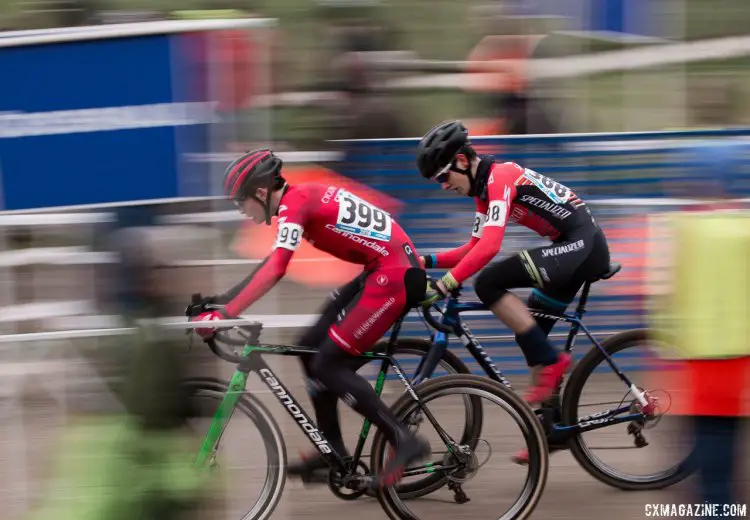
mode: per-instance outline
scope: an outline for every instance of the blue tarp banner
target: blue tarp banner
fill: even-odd
[[[208,99],[205,60],[196,57],[207,43],[207,33],[193,32],[120,37],[0,47],[0,148],[1,208],[9,210],[208,195],[207,167],[183,162],[184,154],[207,153],[210,123],[215,120],[214,104]]]

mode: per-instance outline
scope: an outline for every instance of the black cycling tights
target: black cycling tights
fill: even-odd
[[[367,360],[353,357],[333,342],[330,338],[326,338],[315,355],[303,359],[303,365],[310,381],[310,394],[319,428],[333,448],[344,457],[347,453],[342,437],[337,405],[338,399],[342,399],[356,411],[376,425],[383,433],[392,445],[396,445],[406,431],[397,418],[379,398],[370,384],[356,372]]]

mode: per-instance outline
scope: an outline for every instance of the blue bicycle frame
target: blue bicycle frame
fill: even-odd
[[[449,331],[457,336],[482,368],[488,377],[512,389],[511,384],[493,362],[491,358],[460,317],[461,312],[488,310],[481,302],[458,302],[459,291],[454,291],[447,299],[443,310],[433,305],[442,315],[439,321],[430,318],[429,310],[425,312],[425,317],[435,330],[432,340],[433,344],[428,355],[420,360],[413,383],[418,384],[432,375],[448,346]],[[626,386],[632,391],[638,389],[620,369],[611,357],[582,322],[583,316],[590,289],[591,281],[584,284],[577,308],[572,313],[552,314],[534,309],[529,309],[532,316],[547,318],[572,324],[566,341],[565,352],[572,353],[578,333],[582,331],[601,352],[609,365]],[[567,425],[555,424],[550,426],[548,433],[566,436],[580,433],[619,423],[637,420],[643,417],[641,413],[628,413],[623,416],[619,415],[631,411],[631,404],[578,418],[576,425]],[[543,408],[536,413],[544,413]]]

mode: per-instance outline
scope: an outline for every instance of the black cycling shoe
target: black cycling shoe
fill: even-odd
[[[394,451],[391,447],[391,456],[385,467],[378,477],[375,482],[379,487],[387,486],[391,486],[399,482],[407,465],[415,461],[428,456],[431,452],[430,444],[421,437],[411,436],[400,441],[398,446]]]
[[[320,454],[316,452],[316,454],[308,455],[301,454],[300,460],[287,465],[287,472],[290,477],[300,478],[303,483],[328,483],[329,466]]]

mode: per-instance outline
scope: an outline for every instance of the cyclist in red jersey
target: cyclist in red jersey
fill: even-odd
[[[419,143],[417,158],[418,167],[422,177],[438,181],[443,188],[475,199],[476,213],[470,242],[458,248],[422,258],[425,267],[451,269],[438,282],[430,283],[435,301],[486,266],[500,250],[507,223],[516,222],[551,240],[552,245],[524,251],[486,267],[475,280],[475,291],[480,300],[514,332],[532,373],[532,384],[524,397],[531,404],[540,404],[554,396],[571,361],[569,354],[556,352],[547,338],[556,321],[549,319],[532,317],[525,303],[507,290],[515,288],[533,287],[528,305],[558,313],[565,310],[585,281],[608,271],[610,258],[606,237],[583,201],[567,187],[534,171],[514,163],[497,163],[492,156],[479,157],[470,143],[467,130],[460,121],[449,121],[432,128]]]
[[[388,213],[339,187],[315,184],[288,185],[281,175],[282,161],[266,148],[249,152],[233,162],[227,169],[224,185],[225,194],[241,211],[255,222],[270,224],[272,216],[278,216],[277,236],[271,253],[250,276],[224,294],[210,299],[212,303],[225,303],[222,310],[203,313],[196,320],[210,321],[235,317],[270,290],[284,276],[287,265],[303,239],[337,258],[363,266],[362,274],[334,293],[322,311],[320,320],[304,334],[298,344],[319,349],[316,354],[303,362],[319,428],[333,448],[343,456],[348,456],[340,430],[337,404],[339,397],[378,427],[396,450],[380,477],[380,485],[391,485],[400,479],[406,464],[427,454],[430,447],[424,440],[413,435],[377,396],[369,383],[355,372],[363,361],[352,356],[368,351],[403,314],[425,298],[426,274],[420,263],[413,244],[402,228]],[[320,453],[289,467],[290,474],[304,476],[327,468]],[[213,335],[214,329],[197,329],[201,335]]]

